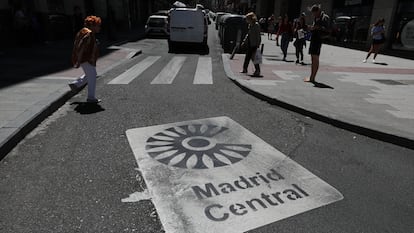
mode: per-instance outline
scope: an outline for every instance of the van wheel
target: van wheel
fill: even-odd
[[[209,48],[207,42],[208,41],[203,41],[201,44],[201,48],[202,54],[206,54],[205,55],[209,54]]]
[[[169,40],[168,41],[168,48],[169,52],[168,50],[169,53],[174,53],[175,51],[175,46],[174,42],[173,42]]]

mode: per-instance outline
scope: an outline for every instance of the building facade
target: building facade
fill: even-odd
[[[297,18],[304,11],[307,15],[307,22],[311,23],[312,20],[308,8],[316,3],[320,3],[324,11],[334,19],[338,19],[338,24],[340,24],[340,20],[350,20],[343,25],[343,31],[347,34],[340,40],[356,43],[365,43],[367,46],[370,42],[369,28],[380,18],[384,18],[386,22],[386,48],[391,50],[414,51],[414,0],[321,0],[317,1],[311,0],[257,0],[256,9],[256,13],[261,17],[267,17],[273,14],[277,16],[286,14],[292,19]]]
[[[0,33],[3,35],[7,34],[16,37],[24,36],[33,42],[42,41],[50,41],[62,39],[69,39],[73,38],[74,31],[75,11],[79,11],[80,17],[84,17],[88,15],[97,15],[103,19],[102,34],[116,33],[116,32],[132,30],[145,24],[147,18],[153,11],[154,5],[154,1],[148,0],[11,0],[5,1],[0,1]],[[9,38],[1,37],[0,42],[5,43],[15,42],[14,38]]]

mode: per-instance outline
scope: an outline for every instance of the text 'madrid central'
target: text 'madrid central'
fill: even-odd
[[[141,170],[166,233],[181,232],[201,233],[214,232],[225,232],[229,233],[244,232],[316,208],[333,203],[342,199],[342,194],[334,188],[228,117],[211,118],[127,130],[128,139],[138,164]]]

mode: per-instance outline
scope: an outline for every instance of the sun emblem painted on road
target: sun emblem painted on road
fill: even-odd
[[[167,129],[150,137],[147,141],[146,149],[150,157],[166,165],[182,168],[199,169],[205,169],[217,167],[221,167],[236,163],[247,157],[253,146],[246,144],[227,144],[216,141],[215,137],[229,128],[214,125],[200,124],[194,124],[172,127]]]

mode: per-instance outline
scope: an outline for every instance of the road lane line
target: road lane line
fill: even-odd
[[[174,56],[170,61],[162,70],[153,80],[150,84],[171,84],[175,78],[184,63],[186,59],[186,57],[180,56]]]
[[[149,56],[143,60],[126,71],[120,75],[109,82],[108,84],[128,84],[140,75],[147,69],[152,65],[159,59],[162,58],[159,56]]]
[[[193,84],[213,84],[212,69],[212,61],[211,57],[199,57],[196,71]]]

